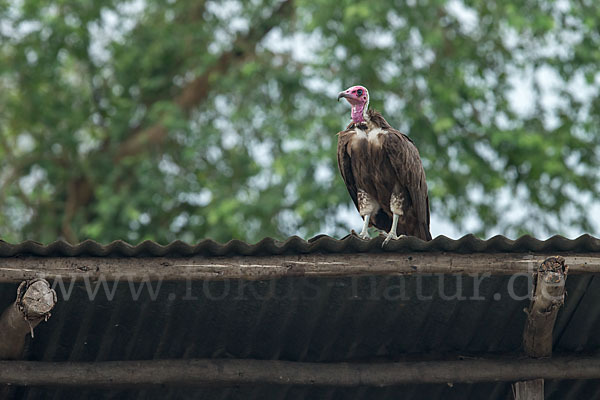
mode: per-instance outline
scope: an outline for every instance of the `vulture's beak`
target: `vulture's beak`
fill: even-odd
[[[338,102],[341,98],[345,98],[349,96],[343,91],[339,93],[337,98]]]

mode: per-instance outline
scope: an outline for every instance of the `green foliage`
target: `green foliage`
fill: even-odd
[[[0,0],[0,237],[11,242],[28,238],[46,242],[61,238],[74,241],[90,238],[106,242],[114,239],[171,241],[177,238],[191,242],[208,237],[222,242],[234,238],[255,241],[264,236],[312,235],[325,230],[342,236],[352,227],[337,212],[350,201],[336,168],[336,133],[348,123],[349,108],[335,102],[336,92],[359,82],[370,89],[372,106],[382,111],[390,123],[410,135],[419,147],[426,168],[434,216],[450,219],[460,231],[472,220],[478,221],[477,235],[593,231],[588,214],[589,204],[599,198],[598,154],[600,37],[597,33],[600,8],[594,1],[564,2],[537,0],[491,2],[484,0],[331,1],[190,1],[174,0],[136,1]],[[514,94],[525,84],[530,102]]]

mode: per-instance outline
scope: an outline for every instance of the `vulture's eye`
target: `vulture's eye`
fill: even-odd
[[[357,95],[360,96],[363,94],[363,90],[361,89],[360,88],[357,92]]]

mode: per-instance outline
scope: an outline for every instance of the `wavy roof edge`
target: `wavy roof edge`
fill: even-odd
[[[253,245],[239,240],[232,240],[222,245],[210,239],[205,239],[194,245],[179,241],[174,241],[167,245],[162,245],[148,240],[135,245],[119,240],[104,245],[92,240],[87,240],[75,245],[59,240],[46,245],[33,241],[25,241],[17,244],[13,244],[0,240],[0,257],[30,256],[61,257],[89,256],[98,257],[178,257],[201,256],[211,257],[218,256],[255,256],[324,253],[417,252],[490,253],[508,252],[513,253],[531,252],[539,253],[574,252],[600,252],[600,239],[585,234],[575,239],[568,239],[558,235],[542,241],[528,235],[512,240],[499,235],[483,241],[471,234],[458,239],[451,239],[442,235],[428,242],[412,237],[404,237],[390,243],[382,250],[383,235],[368,241],[359,238],[355,235],[349,235],[340,240],[324,235],[319,235],[308,240],[293,236],[282,242],[272,238],[265,238]]]

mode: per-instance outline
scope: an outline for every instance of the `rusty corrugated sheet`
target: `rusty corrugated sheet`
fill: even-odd
[[[339,240],[323,235],[307,240],[294,236],[282,241],[267,237],[254,245],[234,239],[222,245],[210,239],[203,240],[193,245],[177,240],[165,246],[152,241],[146,241],[133,245],[120,240],[104,245],[89,239],[75,246],[62,241],[58,241],[45,245],[32,241],[27,241],[17,244],[0,241],[0,257],[9,257],[20,255],[47,256],[97,256],[101,257],[116,256],[128,257],[149,256],[231,256],[330,253],[379,252],[385,251],[404,252],[453,252],[457,253],[492,252],[600,252],[600,240],[589,235],[583,235],[576,239],[568,239],[561,236],[555,236],[543,241],[525,235],[516,240],[511,240],[503,236],[496,236],[484,241],[472,235],[467,235],[459,239],[450,239],[441,235],[428,243],[414,237],[405,237],[389,243],[383,251],[382,247],[383,235],[366,242],[355,235],[349,235]]]

